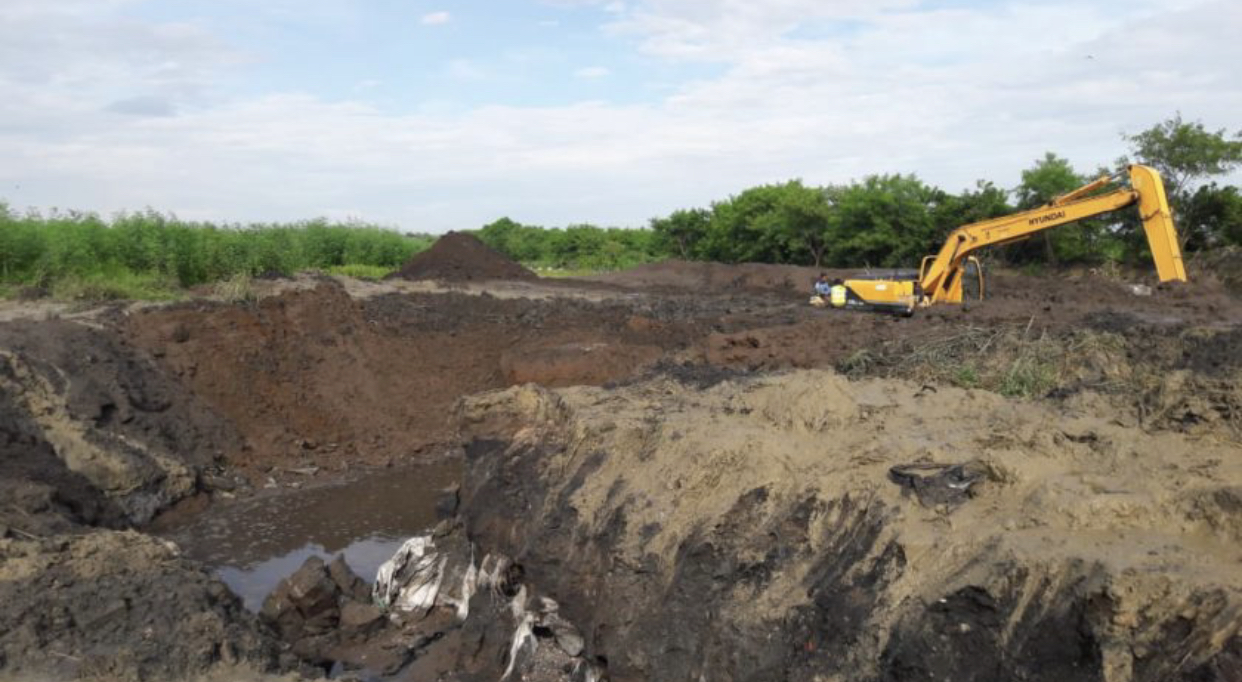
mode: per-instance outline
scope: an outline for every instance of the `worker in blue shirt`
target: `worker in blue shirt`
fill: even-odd
[[[825,273],[821,273],[814,285],[815,293],[821,297],[830,297],[832,284]]]
[[[821,273],[817,280],[813,283],[813,294],[809,302],[812,306],[819,307],[824,307],[828,305],[830,298],[832,285],[830,282],[826,273]]]

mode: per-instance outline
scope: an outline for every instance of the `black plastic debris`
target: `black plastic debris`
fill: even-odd
[[[913,493],[922,505],[930,507],[940,505],[954,506],[962,503],[971,497],[974,486],[986,477],[986,468],[976,461],[958,464],[915,463],[895,466],[889,469],[889,479],[899,485],[907,492]]]

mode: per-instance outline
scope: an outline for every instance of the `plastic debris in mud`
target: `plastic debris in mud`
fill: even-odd
[[[594,664],[584,658],[585,639],[576,627],[559,613],[559,604],[551,598],[533,595],[527,584],[515,584],[513,563],[503,555],[487,554],[476,564],[474,560],[474,547],[455,534],[445,536],[425,535],[408,539],[395,554],[378,569],[373,598],[382,606],[409,612],[421,611],[425,613],[438,606],[452,608],[459,620],[464,621],[470,616],[469,603],[482,589],[504,606],[500,612],[506,630],[512,628],[508,641],[508,662],[501,679],[509,679],[519,667],[541,653],[541,638],[550,646],[549,655],[564,657],[585,680],[600,680],[602,673]]]
[[[939,464],[926,462],[894,466],[889,471],[889,479],[915,495],[921,504],[928,506],[943,504],[954,506],[963,503],[972,496],[972,487],[987,477],[987,470],[981,463],[973,462],[958,464]]]

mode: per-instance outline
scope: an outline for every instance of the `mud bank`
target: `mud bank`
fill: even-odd
[[[1153,434],[1117,425],[1108,412],[1034,404],[985,393],[886,380],[848,381],[829,371],[805,371],[718,385],[702,392],[666,378],[615,390],[518,387],[466,399],[459,414],[468,452],[462,515],[469,536],[481,549],[511,558],[533,590],[552,599],[584,635],[585,658],[601,663],[612,680],[1233,680],[1242,666],[1242,461],[1236,444],[1166,432]]]
[[[6,679],[162,680],[187,678],[223,666],[251,675],[298,666],[296,658],[281,658],[278,642],[225,586],[197,564],[182,557],[174,545],[134,532],[116,530],[147,522],[156,512],[193,494],[208,491],[241,441],[230,425],[162,371],[152,358],[125,343],[115,332],[95,326],[54,320],[42,322],[10,322],[0,327],[0,669]]]
[[[127,344],[113,332],[75,323],[54,321],[38,323],[14,322],[0,326],[0,446],[4,450],[2,483],[18,501],[16,518],[11,504],[0,512],[0,520],[31,533],[41,532],[41,527],[23,527],[23,522],[41,525],[58,517],[62,522],[113,525],[145,522],[161,509],[197,491],[199,472],[223,461],[227,452],[236,450],[240,442],[227,423],[209,410],[186,388],[163,373],[150,357]],[[59,513],[40,520],[44,507],[55,507]]]

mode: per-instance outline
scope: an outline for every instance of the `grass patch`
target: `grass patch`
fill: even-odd
[[[223,301],[231,303],[253,303],[259,299],[253,285],[253,279],[247,274],[241,273],[213,285],[213,293]]]
[[[1086,330],[1060,335],[1033,333],[1028,324],[995,328],[968,327],[943,336],[893,344],[878,350],[864,349],[857,351],[837,364],[837,370],[850,377],[875,376],[903,378],[921,382],[947,384],[963,388],[986,390],[1017,398],[1041,398],[1056,390],[1094,382],[1098,388],[1110,389],[1130,379],[1116,376],[1113,368],[1124,366],[1117,359],[1124,356],[1124,342],[1113,334]]]
[[[877,358],[872,352],[865,348],[857,350],[842,360],[837,365],[837,370],[848,377],[855,378],[861,377],[873,372],[877,363]]]
[[[978,370],[973,363],[968,362],[959,367],[952,373],[951,382],[955,385],[962,388],[979,388],[981,381]]]
[[[587,277],[599,274],[607,271],[596,268],[541,268],[528,266],[541,277],[552,278],[564,278]]]
[[[348,265],[333,266],[326,269],[329,274],[349,277],[362,280],[373,281],[379,281],[397,270],[396,267],[378,265],[358,264],[346,264]]]
[[[1061,383],[1057,370],[1052,364],[1030,357],[1019,357],[1000,373],[996,381],[996,391],[1009,397],[1034,398],[1045,396]]]
[[[52,298],[57,300],[89,303],[124,300],[166,301],[180,299],[184,293],[175,282],[164,276],[153,273],[136,273],[122,270],[111,272],[99,272],[80,275],[71,275],[52,281],[50,289]]]

